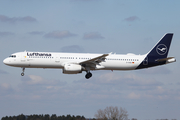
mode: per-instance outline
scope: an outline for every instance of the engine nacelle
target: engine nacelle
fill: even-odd
[[[64,66],[63,73],[66,74],[75,74],[82,73],[82,66],[77,64],[65,64]]]

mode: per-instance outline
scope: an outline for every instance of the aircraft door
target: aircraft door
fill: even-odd
[[[146,57],[143,62],[143,65],[148,65],[148,57]]]
[[[24,51],[21,55],[21,62],[26,62],[26,53]]]
[[[60,57],[56,56],[55,58],[55,62],[58,63],[60,62]]]

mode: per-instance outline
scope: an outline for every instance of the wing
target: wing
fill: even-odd
[[[84,61],[83,61],[78,64],[81,64],[82,66],[85,66],[85,67],[97,68],[98,66],[100,67],[99,65],[99,63],[103,62],[103,61],[105,61],[107,55],[108,56],[109,54],[104,54],[100,56]],[[103,66],[101,66],[103,68]],[[111,54],[111,53],[110,53]]]

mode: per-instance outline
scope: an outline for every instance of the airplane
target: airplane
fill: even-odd
[[[177,60],[173,57],[167,57],[173,35],[173,33],[166,33],[157,43],[147,54],[141,55],[136,55],[131,53],[125,54],[114,54],[110,53],[106,54],[101,54],[79,53],[68,53],[46,52],[32,52],[26,51],[22,52],[18,52],[11,55],[8,58],[4,59],[3,63],[9,66],[17,67],[21,67],[22,71],[21,75],[24,76],[25,67],[26,68],[53,68],[62,69],[63,74],[75,74],[82,73],[84,70],[86,73],[85,78],[88,79],[92,77],[92,73],[89,71],[96,70],[134,70],[152,67],[166,64],[174,62]]]

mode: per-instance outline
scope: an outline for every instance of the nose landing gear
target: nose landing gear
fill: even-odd
[[[22,68],[23,73],[22,71],[21,76],[25,76],[24,75],[25,68]]]

